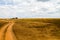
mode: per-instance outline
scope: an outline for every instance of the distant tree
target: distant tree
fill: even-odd
[[[15,18],[11,18],[14,19],[18,19],[18,17],[13,17]]]
[[[15,17],[15,19],[18,19],[18,17]]]

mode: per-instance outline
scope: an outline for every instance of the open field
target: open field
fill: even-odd
[[[7,24],[7,23],[9,23],[4,20],[0,19],[0,28]]]
[[[0,24],[1,26],[0,27],[4,27],[3,25],[9,24],[6,32],[5,32],[5,34],[9,34],[9,35],[12,35],[13,34],[14,36],[13,37],[11,36],[12,38],[9,37],[8,35],[7,35],[3,37],[7,37],[3,39],[6,40],[7,39],[7,40],[10,40],[8,38],[9,37],[10,39],[14,39],[15,40],[16,39],[16,40],[60,40],[60,19],[43,19],[41,18],[41,19],[8,19],[8,20],[4,20],[4,21],[2,21],[0,20]],[[9,32],[9,30],[13,30]],[[11,29],[10,27],[12,27]],[[8,36],[8,37],[7,36]],[[15,37],[14,37],[15,36]]]

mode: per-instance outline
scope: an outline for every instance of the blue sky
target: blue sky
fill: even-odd
[[[0,17],[3,18],[17,17],[24,18],[60,18],[60,0],[0,0]]]

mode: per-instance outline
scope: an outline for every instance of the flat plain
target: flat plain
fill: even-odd
[[[0,38],[2,40],[10,40],[11,39],[11,40],[60,40],[60,19],[59,18],[58,19],[57,18],[37,18],[35,19],[34,17],[33,19],[0,19],[0,30],[2,30],[2,28],[4,28],[7,25],[7,27],[4,32],[3,32],[2,33],[4,33],[4,36],[0,36],[0,37],[2,37],[2,39]],[[10,38],[10,39],[8,39],[8,37]],[[9,34],[10,36],[8,36]],[[1,31],[0,31],[1,34]],[[7,24],[8,24],[8,25]]]

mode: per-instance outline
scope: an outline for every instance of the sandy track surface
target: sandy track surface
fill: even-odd
[[[14,22],[9,22],[9,23],[0,29],[0,40],[16,40],[16,38],[12,30],[12,26],[14,25]]]

